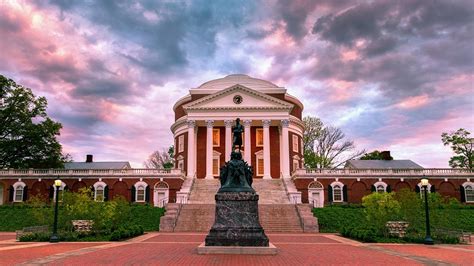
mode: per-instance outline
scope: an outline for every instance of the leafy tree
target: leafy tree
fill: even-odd
[[[174,167],[174,147],[172,144],[168,149],[168,151],[164,150],[160,152],[161,151],[156,151],[152,153],[149,157],[144,163],[144,164],[146,168],[165,169],[170,169]]]
[[[365,153],[360,159],[361,160],[384,160],[384,156],[383,158],[382,153],[377,150],[374,151],[369,153]],[[393,160],[393,158],[394,157],[390,156],[389,160]]]
[[[65,161],[69,160],[69,155],[64,156],[61,152],[62,148],[56,137],[60,135],[61,124],[50,119],[46,113],[47,101],[45,97],[36,97],[30,89],[17,84],[12,80],[0,75],[0,168],[62,168]]]
[[[310,117],[305,117],[303,121],[305,125],[305,129],[303,138],[305,166],[309,168],[334,168],[340,166],[348,160],[356,158],[365,152],[365,150],[357,151],[353,141],[346,139],[344,134],[341,129],[331,126],[325,126],[318,118]]]
[[[474,144],[474,138],[469,138],[470,132],[460,127],[457,131],[449,133],[441,133],[442,141],[445,146],[450,146],[456,156],[451,157],[449,161],[449,165],[453,168],[465,168],[474,169],[474,152],[473,148]]]

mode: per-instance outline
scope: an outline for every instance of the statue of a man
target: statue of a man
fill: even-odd
[[[234,135],[233,138],[233,143],[232,150],[234,150],[236,145],[237,147],[238,145],[239,151],[241,151],[242,141],[242,134],[244,130],[244,127],[240,124],[240,120],[238,117],[236,120],[236,124],[232,129]]]

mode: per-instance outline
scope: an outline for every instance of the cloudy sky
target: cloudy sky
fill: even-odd
[[[304,115],[320,117],[325,123],[341,127],[348,137],[354,140],[358,148],[390,150],[396,159],[411,159],[426,167],[447,167],[451,151],[441,143],[440,136],[442,132],[465,128],[474,134],[474,5],[472,1],[431,1],[427,0],[385,1],[290,1],[156,1],[18,1],[2,0],[0,4],[0,73],[32,89],[35,94],[48,97],[48,115],[63,124],[60,140],[66,153],[70,153],[76,161],[82,161],[88,153],[94,154],[96,160],[128,160],[136,167],[140,167],[149,154],[172,144],[170,128],[174,118],[172,108],[174,102],[192,88],[206,81],[235,73],[241,73],[268,80],[287,88],[289,93],[301,99],[305,106]]]

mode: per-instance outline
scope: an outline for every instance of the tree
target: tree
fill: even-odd
[[[144,163],[144,164],[146,168],[165,169],[170,169],[174,167],[174,147],[172,144],[168,149],[168,151],[164,150],[160,152],[161,151],[154,151],[148,158]]]
[[[450,146],[456,156],[451,157],[449,161],[449,165],[453,168],[465,168],[474,169],[474,154],[473,150],[474,142],[474,138],[469,138],[470,132],[460,127],[457,131],[448,133],[441,133],[442,141],[445,146]]]
[[[326,126],[317,118],[309,117],[305,117],[303,121],[305,125],[305,129],[303,138],[305,166],[309,168],[337,168],[348,160],[355,158],[366,152],[365,150],[357,151],[353,141],[345,139],[345,134],[339,128],[331,126]]]
[[[0,168],[62,168],[65,161],[69,160],[69,155],[64,156],[61,151],[62,147],[55,137],[60,135],[61,124],[50,119],[46,114],[47,101],[45,97],[36,97],[30,89],[17,84],[13,80],[0,75]]]
[[[374,151],[369,153],[365,153],[360,159],[361,160],[384,160],[385,158],[383,156],[382,152],[380,152],[377,150]],[[390,156],[389,160],[393,160],[393,158],[394,157]]]

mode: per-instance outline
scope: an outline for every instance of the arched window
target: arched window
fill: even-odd
[[[145,202],[145,186],[143,185],[138,185],[136,191],[136,202]]]
[[[100,202],[101,202],[105,201],[107,196],[106,193],[107,193],[106,190],[107,184],[101,181],[99,181],[94,184],[94,200]]]
[[[19,181],[14,184],[13,185],[13,202],[23,202],[25,198],[25,189],[26,185],[24,182],[20,181]]]
[[[104,187],[102,185],[98,185],[95,190],[95,201],[100,201],[100,202],[104,201]]]
[[[466,202],[474,202],[474,186],[470,185],[466,185],[465,188],[465,196]]]
[[[339,185],[334,185],[333,188],[333,201],[336,202],[341,202],[343,201],[342,192],[342,187]]]
[[[385,187],[381,185],[379,185],[376,187],[376,191],[379,193],[384,193],[385,191]]]

